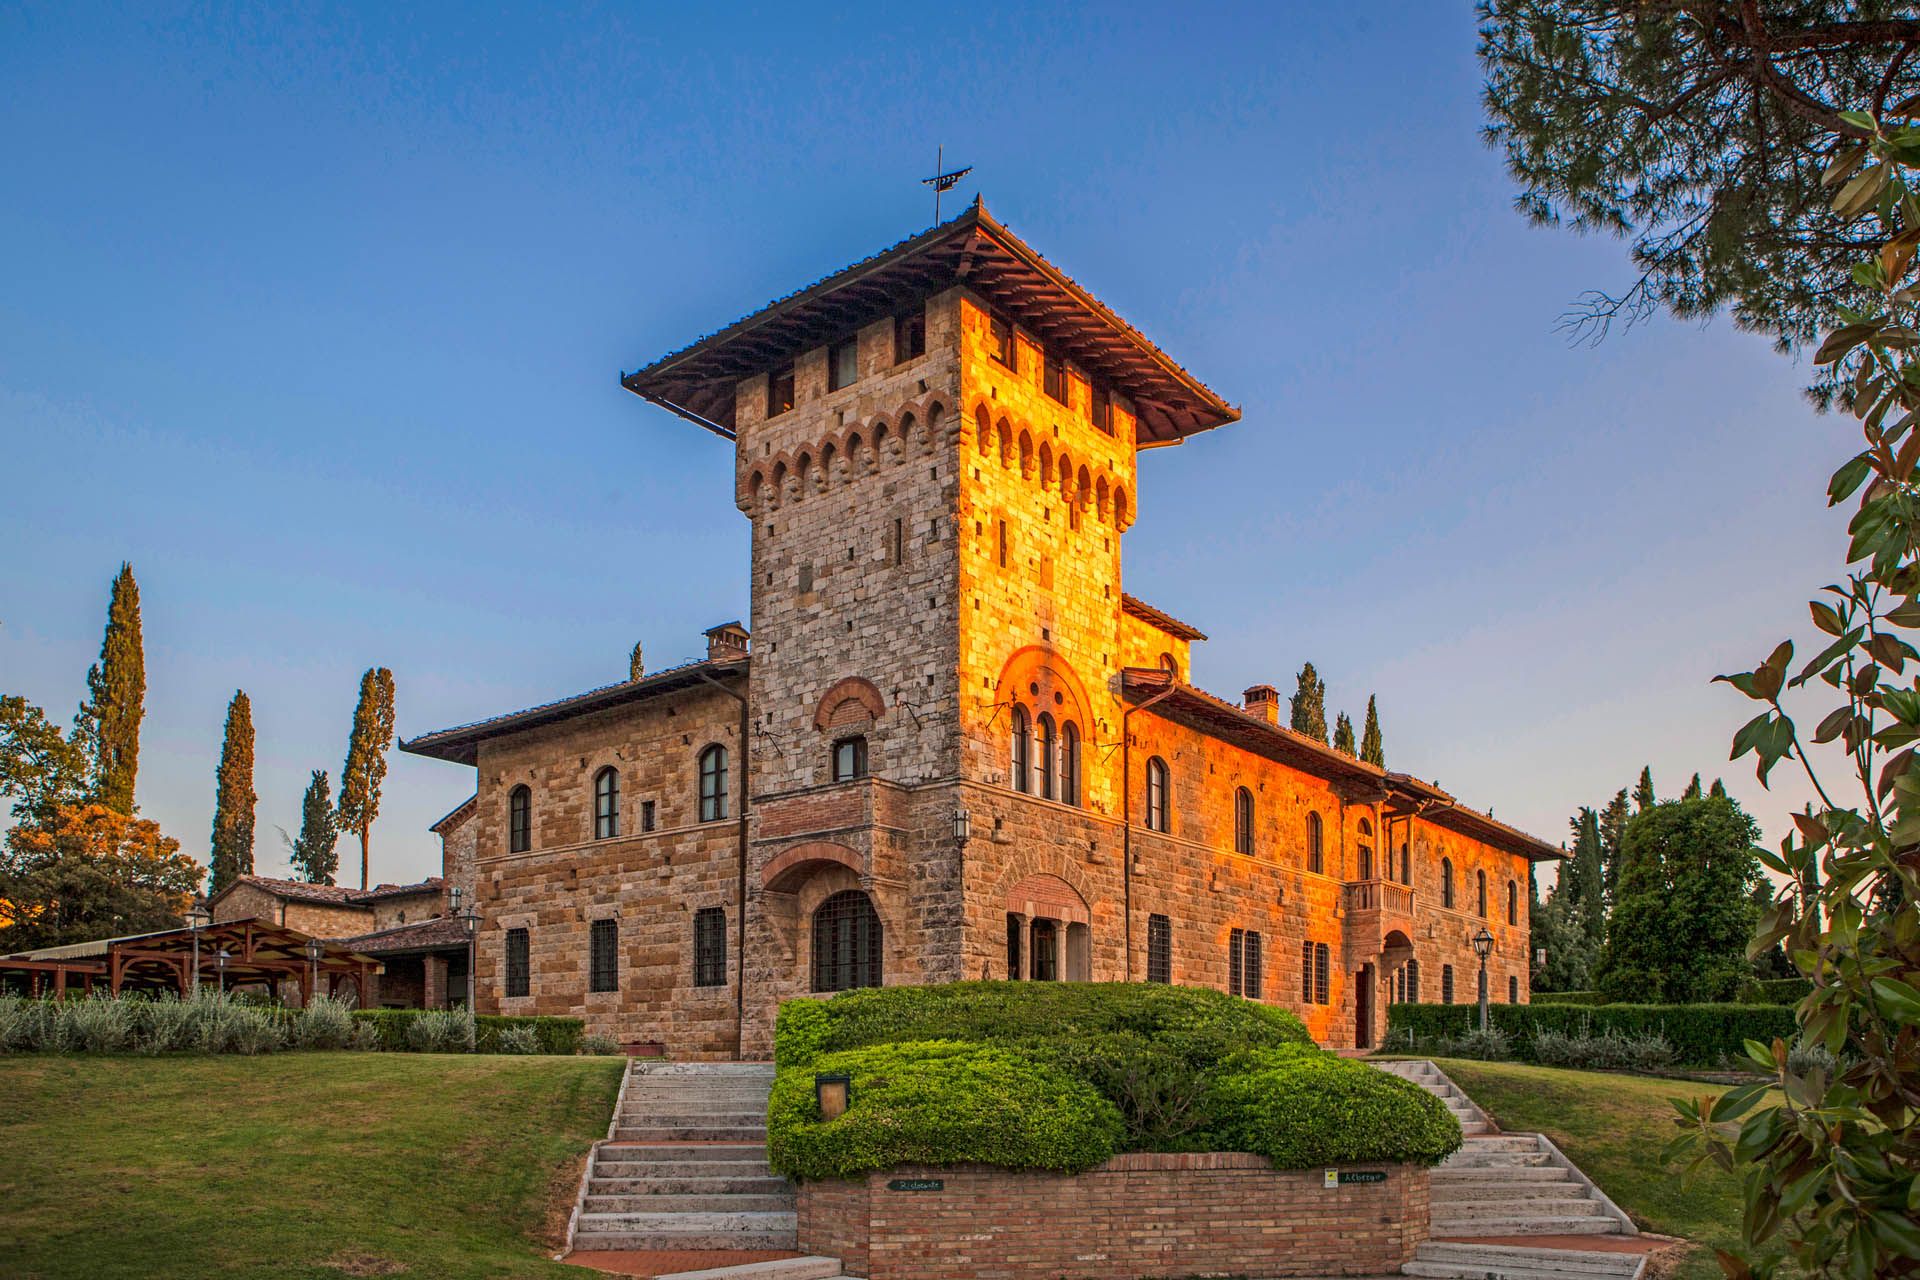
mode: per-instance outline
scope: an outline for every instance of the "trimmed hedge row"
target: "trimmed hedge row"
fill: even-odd
[[[1742,1003],[1791,1006],[1796,1005],[1812,991],[1812,981],[1804,977],[1785,978],[1751,982],[1742,987],[1740,994]]]
[[[884,987],[785,1003],[775,1033],[776,1082],[769,1110],[769,1158],[776,1171],[804,1177],[843,1176],[902,1163],[991,1165],[1073,1172],[1090,1167],[1119,1152],[1235,1150],[1265,1154],[1280,1168],[1318,1167],[1331,1162],[1371,1160],[1437,1163],[1460,1146],[1460,1129],[1442,1102],[1408,1081],[1318,1049],[1293,1015],[1211,990],[1143,984],[969,982],[928,987]],[[814,1074],[842,1070],[851,1077],[850,1107],[842,1117],[824,1122],[815,1113]]]
[[[585,1028],[583,1019],[548,1016],[521,1016],[479,1015],[474,1018],[477,1053],[499,1053],[499,1035],[512,1028],[526,1027],[534,1033],[541,1054],[572,1055],[579,1051]],[[410,1025],[432,1011],[416,1009],[354,1010],[352,1016],[356,1022],[373,1027],[377,1049],[399,1052],[413,1051],[407,1031]]]
[[[1523,1005],[1495,1004],[1490,1007],[1492,1025],[1511,1039],[1516,1057],[1532,1060],[1532,1035],[1537,1030],[1629,1036],[1662,1035],[1673,1047],[1680,1064],[1712,1067],[1727,1059],[1743,1059],[1745,1039],[1770,1042],[1777,1037],[1791,1042],[1797,1031],[1792,1009],[1786,1006],[1711,1004],[1671,1005],[1610,1004],[1593,1006],[1536,1003]],[[1461,1036],[1477,1025],[1477,1005],[1411,1004],[1392,1004],[1388,1011],[1389,1034],[1410,1033],[1419,1039]]]
[[[1593,990],[1552,992],[1539,991],[1532,992],[1530,998],[1532,1003],[1537,1005],[1546,1004],[1595,1006],[1607,1003],[1605,996],[1600,992]]]

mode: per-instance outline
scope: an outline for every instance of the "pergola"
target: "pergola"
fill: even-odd
[[[297,980],[304,1005],[322,980],[329,994],[351,981],[359,1005],[366,1008],[370,994],[368,980],[383,970],[379,959],[259,918],[76,943],[0,957],[0,976],[23,975],[32,995],[62,995],[76,982],[90,993],[103,981],[114,996],[125,990],[172,991],[184,997],[193,988],[196,966],[201,982],[226,987]]]

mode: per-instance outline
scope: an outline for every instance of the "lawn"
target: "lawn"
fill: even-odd
[[[568,1168],[605,1130],[623,1065],[620,1059],[349,1053],[292,1053],[260,1058],[0,1057],[0,1273],[26,1278],[238,1276],[338,1280],[343,1276],[491,1277],[580,1276],[579,1270],[547,1262],[553,1205],[570,1206],[577,1183]]]
[[[1704,1170],[1690,1183],[1683,1183],[1679,1166],[1661,1166],[1659,1152],[1678,1132],[1669,1098],[1718,1096],[1725,1088],[1686,1081],[1464,1060],[1440,1060],[1439,1066],[1506,1130],[1544,1132],[1645,1230],[1680,1237],[1704,1246],[1732,1247],[1738,1242],[1743,1203],[1737,1178],[1714,1169]],[[1689,1250],[1674,1274],[1684,1280],[1718,1280],[1722,1273],[1709,1247]],[[1783,1274],[1796,1275],[1790,1264]]]

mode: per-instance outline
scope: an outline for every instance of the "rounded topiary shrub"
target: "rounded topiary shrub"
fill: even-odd
[[[778,1073],[769,1102],[768,1159],[775,1171],[801,1178],[846,1177],[903,1164],[945,1165],[980,1162],[1007,1168],[1077,1172],[1106,1160],[1117,1150],[1125,1132],[1118,1109],[1091,1086],[1051,1064],[1014,1049],[938,1040],[896,1043],[823,1054],[807,1064],[787,1064]],[[851,1079],[851,1103],[845,1114],[831,1122],[817,1119],[814,1073],[845,1072]]]
[[[1223,1064],[1209,1091],[1210,1126],[1205,1135],[1216,1149],[1248,1151],[1268,1157],[1279,1169],[1307,1169],[1343,1163],[1376,1161],[1435,1164],[1459,1148],[1463,1139],[1459,1124],[1441,1101],[1418,1086],[1366,1064],[1317,1049],[1291,1048],[1257,1051],[1237,1056]]]

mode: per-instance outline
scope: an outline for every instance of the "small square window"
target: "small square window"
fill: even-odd
[[[650,832],[656,829],[656,802],[651,800],[641,801],[640,810],[640,827],[643,832]]]
[[[828,350],[828,387],[829,391],[845,388],[859,379],[857,338],[850,337],[843,342],[830,346]]]
[[[795,377],[793,365],[775,371],[769,376],[767,415],[770,419],[793,409],[795,402]]]
[[[836,782],[857,779],[867,774],[867,744],[864,737],[852,737],[837,741],[834,745],[833,760],[833,777]]]
[[[1070,403],[1070,379],[1066,363],[1059,357],[1049,351],[1043,357],[1043,389],[1048,396],[1057,402],[1065,405]]]
[[[1017,370],[1017,341],[1013,324],[1006,316],[995,314],[990,317],[990,335],[993,358],[1010,370]]]
[[[1111,395],[1105,387],[1095,385],[1091,389],[1091,398],[1090,411],[1093,424],[1100,430],[1109,435],[1114,433]]]
[[[926,347],[926,320],[923,308],[895,317],[895,362],[899,363],[924,354]]]

